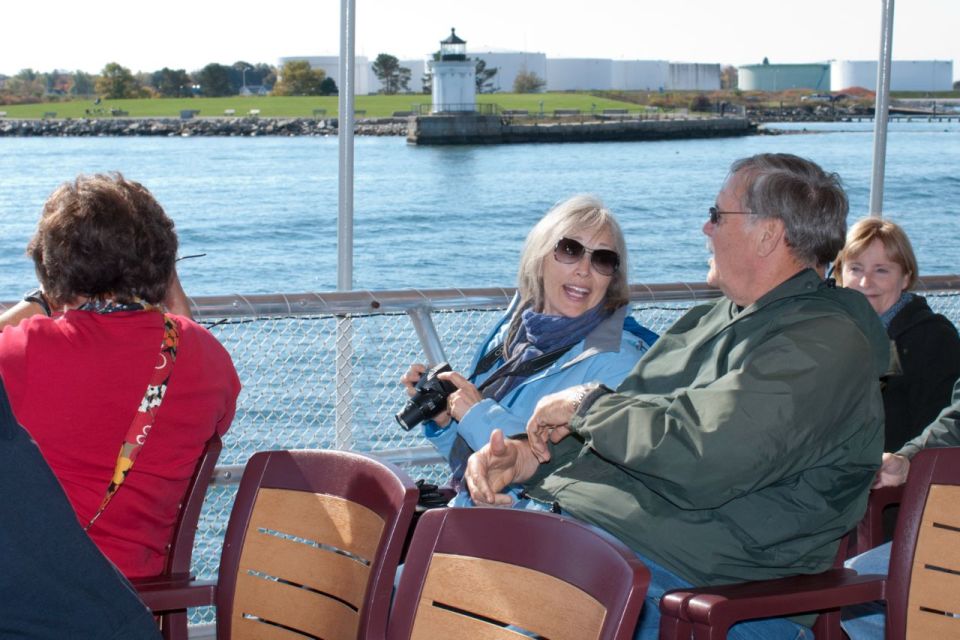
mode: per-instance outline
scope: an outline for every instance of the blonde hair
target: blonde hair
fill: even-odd
[[[844,261],[854,259],[867,249],[874,240],[879,240],[883,245],[887,258],[900,266],[908,277],[907,290],[912,289],[919,278],[917,261],[910,241],[904,230],[896,223],[876,217],[869,217],[860,220],[850,228],[845,244],[837,256],[834,265],[834,275],[839,285],[843,285],[842,278]]]
[[[619,269],[610,277],[604,300],[606,308],[616,309],[629,301],[629,286],[627,280],[628,267],[625,240],[620,226],[615,218],[598,197],[581,194],[573,196],[554,205],[534,227],[527,236],[521,256],[518,272],[518,289],[522,308],[530,306],[539,312],[544,306],[543,261],[552,255],[557,242],[563,237],[576,231],[609,230],[613,240],[614,248],[620,259]]]

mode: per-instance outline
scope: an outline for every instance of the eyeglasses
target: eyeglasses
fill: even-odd
[[[719,224],[722,215],[733,214],[741,214],[748,215],[754,212],[738,211],[720,211],[715,205],[708,208],[709,214],[709,222],[715,225]]]
[[[562,237],[554,247],[554,256],[557,261],[563,264],[574,264],[581,260],[585,252],[590,255],[590,262],[593,269],[598,273],[604,276],[611,276],[619,270],[620,260],[617,252],[607,249],[589,249],[577,240]]]

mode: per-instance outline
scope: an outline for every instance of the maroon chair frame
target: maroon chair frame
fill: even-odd
[[[149,588],[158,595],[168,588],[172,596],[181,587],[195,577],[191,574],[193,549],[202,508],[222,447],[222,442],[219,434],[214,434],[207,442],[196,466],[187,488],[184,500],[181,504],[171,543],[168,546],[167,557],[163,573],[156,576],[133,579],[132,583],[137,590]],[[187,640],[187,616],[185,611],[171,611],[160,616],[160,629],[165,640]]]
[[[960,634],[960,619],[935,613],[945,605],[925,606],[921,603],[908,603],[915,572],[931,569],[926,562],[914,563],[932,485],[960,485],[960,447],[922,450],[912,461],[908,480],[905,487],[893,541],[889,575],[858,575],[850,569],[833,569],[817,575],[799,576],[777,580],[689,590],[666,595],[661,605],[661,613],[672,618],[661,630],[661,638],[725,638],[730,626],[740,621],[768,617],[792,616],[804,613],[837,611],[842,607],[879,600],[886,602],[887,626],[886,639],[899,640],[906,637],[909,618],[913,616],[912,624],[952,625],[951,634]],[[950,566],[951,559],[944,558],[939,563],[943,569],[933,568],[942,582],[951,584],[924,595],[951,597],[960,592],[960,565]],[[953,512],[951,507],[947,523],[927,525],[932,529],[939,529],[953,538],[950,543],[942,543],[937,549],[955,558],[960,544],[960,511]],[[937,637],[946,637],[942,629]]]
[[[217,637],[222,640],[233,637],[234,600],[239,579],[251,570],[240,566],[240,560],[248,541],[250,522],[255,515],[259,499],[273,490],[304,493],[337,498],[344,504],[359,505],[382,520],[383,528],[373,557],[369,559],[369,571],[363,598],[358,607],[357,638],[384,638],[393,583],[403,544],[415,510],[419,492],[412,480],[394,465],[358,453],[328,450],[263,451],[252,456],[246,466],[231,513],[224,540],[217,583],[192,580],[182,584],[177,592],[155,593],[148,588],[141,591],[141,597],[154,612],[163,611],[168,607],[177,608],[216,605]],[[306,547],[326,544],[322,539],[314,543],[300,545]]]
[[[884,539],[884,511],[889,507],[898,504],[902,501],[904,486],[877,488],[871,491],[866,511],[863,518],[857,528],[855,545],[853,545],[851,556],[859,555],[883,543]]]
[[[627,640],[632,638],[650,579],[649,571],[630,549],[612,537],[575,520],[549,513],[493,508],[446,508],[431,510],[423,514],[415,529],[395,598],[388,631],[389,640],[409,640],[416,630],[421,638],[425,631],[416,629],[419,615],[444,616],[443,623],[481,625],[485,637],[498,637],[505,632],[503,625],[516,625],[537,633],[522,620],[494,617],[504,613],[503,600],[511,601],[511,610],[558,617],[568,614],[576,619],[578,613],[573,602],[559,594],[538,592],[533,583],[511,584],[517,576],[533,577],[535,571],[552,583],[587,595],[603,606],[605,614],[599,636],[601,640]],[[480,584],[448,569],[453,565],[442,565],[440,561],[484,566],[486,580]],[[442,585],[443,601],[426,601],[431,584]],[[532,595],[561,601],[532,607],[530,603]],[[484,609],[491,599],[500,601]],[[470,637],[471,633],[460,633],[460,637]]]

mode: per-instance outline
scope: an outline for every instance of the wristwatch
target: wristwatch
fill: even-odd
[[[39,287],[24,294],[23,301],[35,303],[41,306],[46,316],[52,316],[52,311],[41,289]]]

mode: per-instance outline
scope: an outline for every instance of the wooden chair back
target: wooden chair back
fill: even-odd
[[[392,588],[402,546],[416,506],[418,491],[412,480],[394,466],[357,453],[338,451],[307,450],[262,452],[254,455],[247,464],[226,532],[216,593],[218,639],[316,637],[331,640],[384,637]]]
[[[525,637],[518,630],[557,640],[607,640],[632,638],[649,581],[649,572],[630,550],[610,536],[579,522],[553,514],[506,509],[468,508],[430,510],[421,517],[413,536],[395,598],[388,635],[391,640],[451,638],[514,639]]]
[[[948,638],[960,636],[960,448],[924,449],[913,458],[894,536],[887,588],[887,615],[888,637]]]

